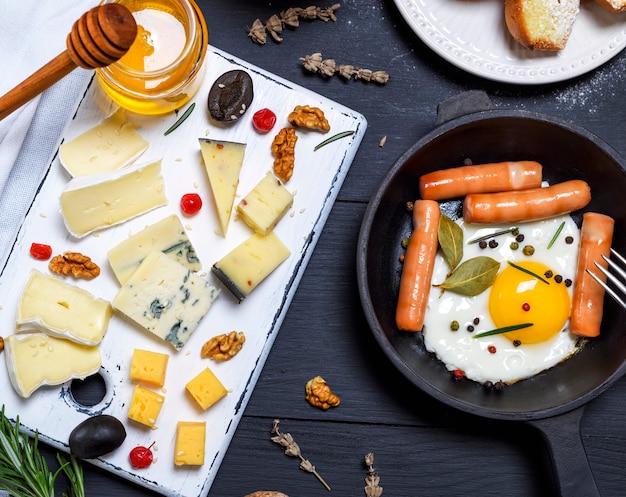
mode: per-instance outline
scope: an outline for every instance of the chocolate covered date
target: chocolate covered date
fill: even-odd
[[[208,98],[208,109],[211,116],[214,120],[221,122],[233,122],[237,120],[247,111],[253,99],[253,83],[249,74],[242,70],[232,70],[223,74],[215,81],[210,90]]]

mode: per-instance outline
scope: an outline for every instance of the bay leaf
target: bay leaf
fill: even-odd
[[[479,256],[466,261],[456,268],[443,283],[434,286],[465,296],[477,296],[491,286],[494,282],[501,264],[492,258],[484,256]]]
[[[455,269],[463,257],[463,239],[464,237],[462,228],[448,216],[442,214],[438,226],[438,238],[442,253],[444,258],[450,267],[451,271]]]

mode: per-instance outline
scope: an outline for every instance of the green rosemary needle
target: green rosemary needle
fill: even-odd
[[[480,338],[488,336],[496,335],[518,330],[533,326],[533,323],[524,323],[522,324],[514,325],[498,328],[473,335],[473,338]]]
[[[565,223],[565,221],[563,221],[559,226],[553,237],[549,243],[547,247],[547,249],[550,249],[553,245],[559,236],[564,227]]]
[[[510,261],[507,261],[510,266],[531,276],[549,285],[549,281],[548,281],[539,275],[514,263]]]
[[[499,231],[470,240],[466,243],[471,244],[473,244],[478,243],[485,240],[488,240],[497,236],[515,232],[516,231],[520,229],[517,227],[512,227],[510,228],[504,229]]]
[[[351,135],[355,133],[354,129],[353,130],[345,131],[336,134],[328,138],[320,143],[316,146],[314,147],[314,151],[316,151],[320,148],[326,145],[335,141]]]
[[[176,129],[186,120],[194,109],[195,107],[195,103],[196,102],[192,103],[180,117],[166,132],[165,130],[164,136],[166,136],[173,132]]]

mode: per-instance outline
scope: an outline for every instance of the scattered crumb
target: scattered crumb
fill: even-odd
[[[199,185],[198,182],[194,181],[193,183],[193,187],[197,189],[198,187],[199,189]]]
[[[383,147],[385,145],[387,138],[386,134],[385,136],[383,136],[379,143],[379,147]]]
[[[183,161],[182,157],[178,157],[174,160],[177,162],[181,162]]]
[[[295,211],[292,210],[289,215],[289,216],[293,218],[295,215]]]
[[[186,223],[185,228],[187,231],[191,231],[193,229],[191,225],[189,224],[187,224]]]
[[[47,218],[47,214],[43,212],[40,212],[39,215],[42,218]]]
[[[302,208],[299,210],[299,214],[300,212],[301,214],[305,212],[306,210],[306,208]]]

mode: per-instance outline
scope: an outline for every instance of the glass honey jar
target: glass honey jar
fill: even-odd
[[[97,79],[105,92],[117,103],[128,110],[143,114],[155,115],[167,113],[183,106],[194,96],[200,86],[204,73],[204,64],[208,42],[208,32],[204,18],[200,10],[193,0],[115,0],[131,11],[136,21],[138,30],[136,40],[126,54],[118,62],[96,70]]]

